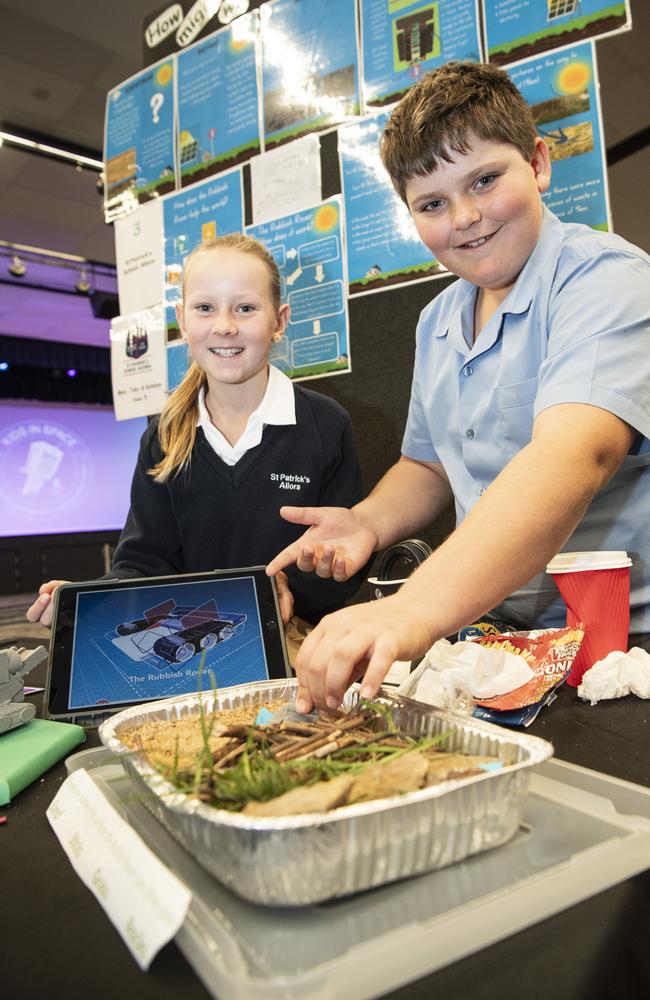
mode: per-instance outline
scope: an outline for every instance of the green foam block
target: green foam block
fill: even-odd
[[[34,719],[29,722],[0,736],[0,805],[6,805],[20,791],[40,776],[75,747],[85,740],[85,732],[83,728],[72,724],[40,719]]]

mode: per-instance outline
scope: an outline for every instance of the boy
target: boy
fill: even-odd
[[[632,558],[631,626],[636,645],[650,634],[650,524],[647,515],[650,478],[650,258],[618,237],[561,222],[543,207],[540,196],[551,183],[548,149],[535,130],[530,110],[505,71],[489,65],[450,62],[414,85],[393,112],[382,140],[382,160],[412,215],[421,238],[437,258],[460,278],[429,303],[418,324],[414,378],[401,458],[366,499],[352,509],[282,508],[286,519],[311,526],[302,539],[282,551],[267,569],[273,573],[294,561],[303,570],[345,581],[373,552],[416,533],[440,514],[454,497],[457,529],[391,598],[348,608],[326,618],[305,642],[297,661],[300,709],[336,707],[350,682],[363,675],[362,697],[372,697],[394,659],[410,659],[491,609],[521,627],[562,625],[566,611],[543,567],[559,550],[626,549]]]

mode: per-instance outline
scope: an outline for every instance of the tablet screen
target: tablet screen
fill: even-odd
[[[219,688],[286,675],[286,662],[274,591],[264,573],[242,571],[241,575],[218,575],[164,578],[88,585],[73,585],[60,588],[56,617],[48,706],[51,714],[62,715],[101,710],[209,689],[213,683]]]

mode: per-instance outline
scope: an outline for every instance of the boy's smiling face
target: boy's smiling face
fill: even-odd
[[[453,153],[453,163],[440,160],[437,169],[424,176],[414,176],[406,183],[406,200],[421,239],[439,261],[453,273],[492,293],[493,298],[500,301],[508,294],[536,244],[541,224],[542,210],[540,194],[548,188],[550,181],[550,159],[544,141],[538,138],[533,159],[529,163],[514,145],[485,140],[470,135],[468,153]]]

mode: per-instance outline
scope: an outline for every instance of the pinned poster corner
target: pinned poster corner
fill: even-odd
[[[111,348],[111,373],[115,415],[118,421],[160,413],[167,399],[167,361],[165,349],[165,330],[163,305],[161,304],[112,319],[110,332]]]

